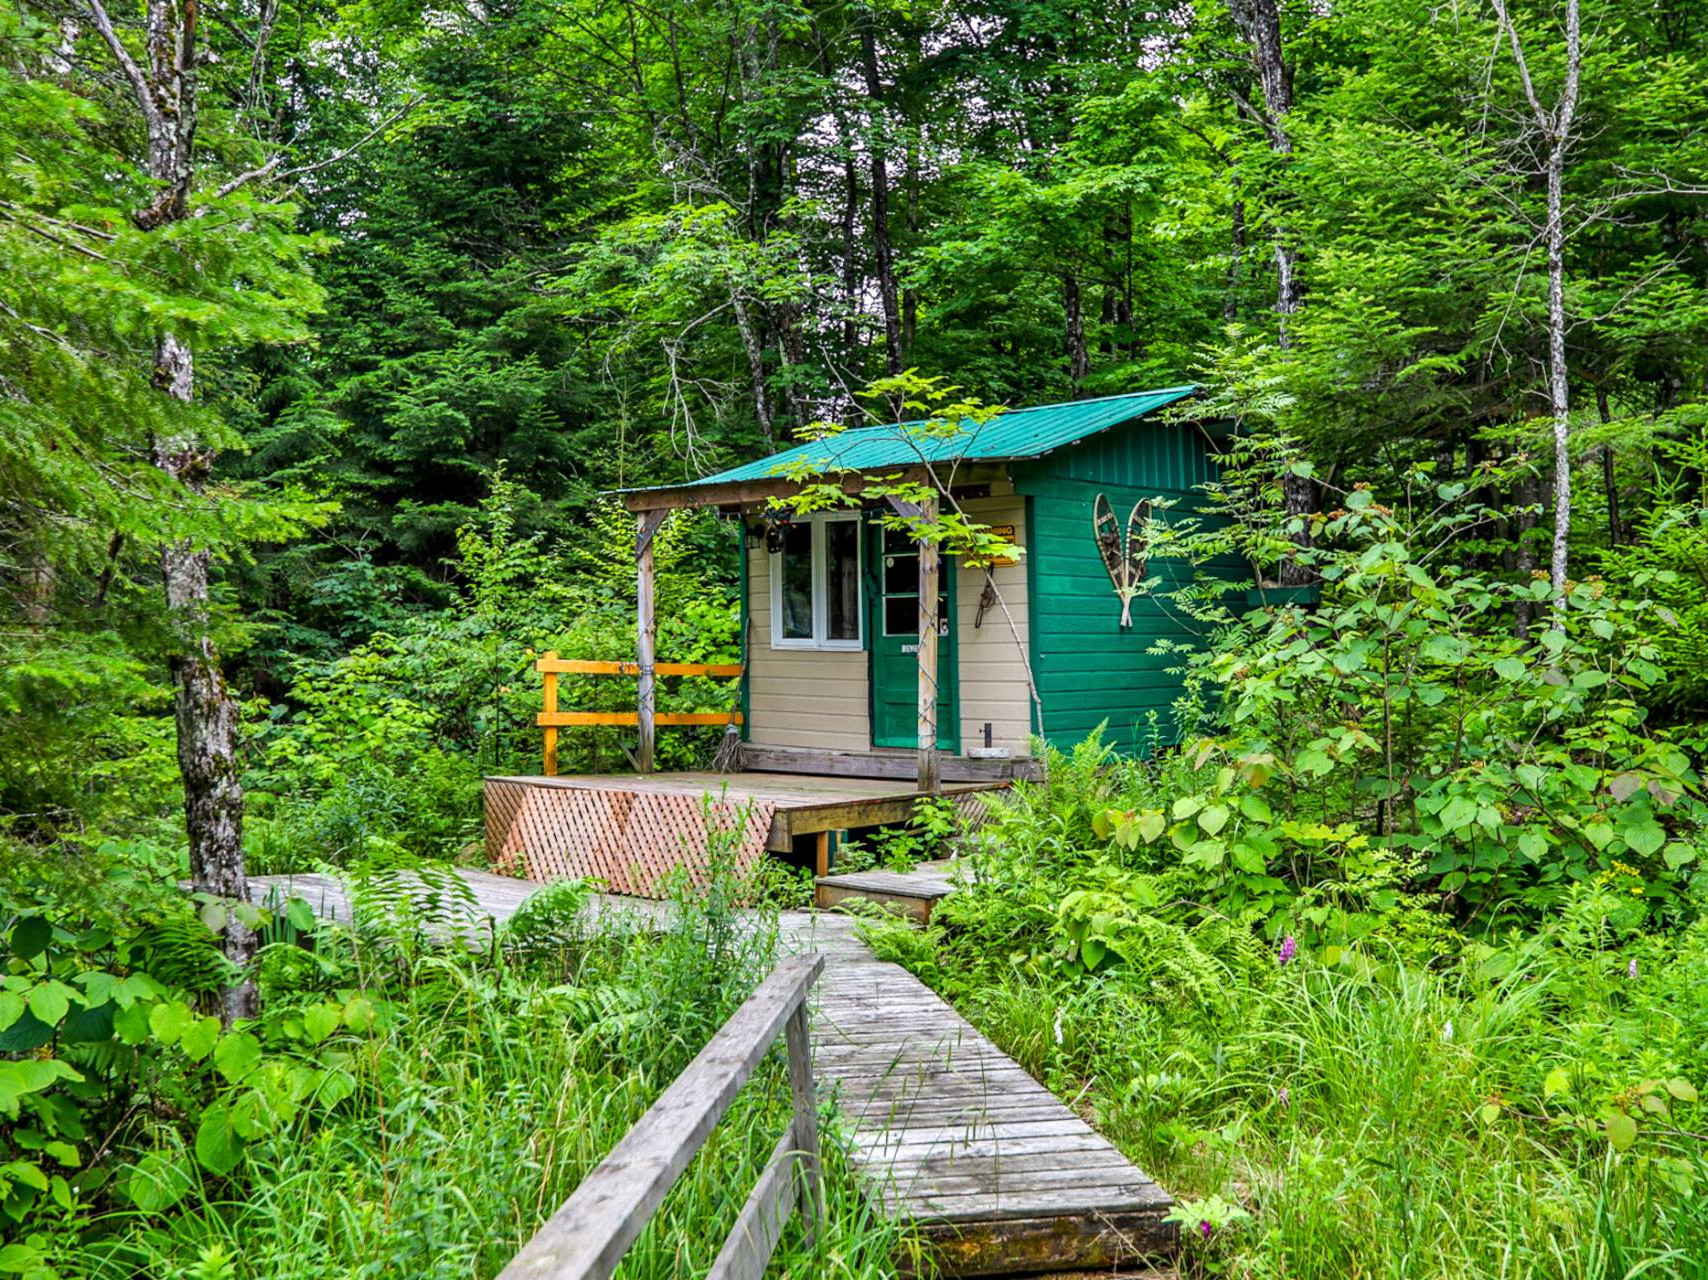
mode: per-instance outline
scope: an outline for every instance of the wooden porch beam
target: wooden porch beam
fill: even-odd
[[[687,485],[627,492],[622,495],[626,508],[633,513],[714,507],[740,507],[793,496],[803,489],[803,482],[781,477],[707,485]],[[931,477],[925,466],[903,466],[866,473],[848,472],[817,477],[805,483],[836,483],[849,495],[857,494],[873,483],[899,479],[917,483]],[[960,464],[954,468],[954,490],[991,484],[1006,475],[1005,463]]]
[[[637,592],[638,742],[636,756],[636,770],[643,774],[653,772],[656,734],[655,718],[656,684],[655,657],[656,639],[654,538],[668,511],[660,509],[641,512],[637,518]]]
[[[940,545],[928,538],[917,540],[919,569],[918,580],[917,708],[918,728],[917,790],[924,794],[937,794],[941,789],[941,764],[938,748],[938,600],[942,558]],[[926,528],[936,522],[940,499],[934,494],[923,503],[913,503],[890,497],[890,504],[899,515]]]

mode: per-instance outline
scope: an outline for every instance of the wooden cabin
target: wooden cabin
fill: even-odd
[[[777,529],[767,509],[770,498],[798,487],[779,477],[809,469],[857,492],[862,478],[932,467],[970,518],[1000,529],[1023,553],[988,570],[946,560],[941,569],[938,728],[945,780],[1019,777],[1029,772],[1033,735],[1066,749],[1104,723],[1110,740],[1122,751],[1144,751],[1155,734],[1171,743],[1179,659],[1150,652],[1160,639],[1189,639],[1181,618],[1155,595],[1138,595],[1126,611],[1104,557],[1095,517],[1106,509],[1124,538],[1134,510],[1161,498],[1190,508],[1216,473],[1212,442],[1197,426],[1160,420],[1159,411],[1194,392],[1183,386],[1011,411],[959,436],[925,442],[894,425],[854,429],[683,485],[627,492],[625,502],[637,514],[713,505],[743,519],[745,531],[741,596],[745,669],[741,691],[743,762],[751,768],[871,776],[912,776],[917,739],[919,555],[905,534],[882,524],[888,509],[870,504],[796,517]],[[1148,573],[1177,571],[1178,560],[1149,565]]]
[[[743,856],[815,848],[818,871],[827,869],[836,833],[904,817],[920,793],[994,785],[1035,775],[1034,739],[1068,750],[1101,724],[1114,747],[1128,753],[1174,742],[1179,655],[1153,653],[1158,641],[1194,638],[1166,598],[1133,589],[1148,576],[1186,571],[1177,559],[1145,564],[1142,520],[1193,508],[1216,471],[1213,442],[1201,427],[1160,416],[1195,388],[1177,387],[1009,411],[955,434],[926,436],[899,425],[856,428],[685,484],[625,491],[622,499],[637,518],[638,658],[634,664],[559,663],[559,669],[617,668],[638,682],[637,712],[612,717],[558,712],[548,677],[546,774],[552,775],[554,724],[622,722],[638,727],[637,773],[593,778],[488,779],[488,845],[496,861],[520,857],[534,876],[595,874],[632,892],[650,892],[687,848],[705,848],[704,796],[717,792],[727,821],[747,823]],[[654,726],[719,721],[717,714],[656,715],[654,682],[674,668],[656,656],[651,539],[671,511],[713,507],[742,522],[741,603],[743,650],[738,697],[739,771],[728,775],[653,775]],[[996,528],[1020,554],[987,566],[957,562],[894,527],[888,503],[860,494],[898,476],[930,479],[971,519]],[[849,505],[793,516],[772,501],[800,492],[805,476],[839,484]]]

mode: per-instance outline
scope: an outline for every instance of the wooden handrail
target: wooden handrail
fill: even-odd
[[[561,659],[555,651],[546,651],[533,664],[543,677],[543,707],[535,722],[544,730],[543,767],[544,776],[557,776],[558,728],[578,726],[640,726],[644,740],[655,726],[712,726],[744,723],[740,712],[656,713],[648,717],[642,708],[632,712],[559,711],[558,705],[558,679],[560,675],[579,675],[641,677],[647,675],[642,663],[619,660]],[[745,670],[741,664],[653,663],[651,676],[694,676],[714,678],[739,678]],[[642,757],[650,768],[651,743],[643,743]]]
[[[792,1123],[772,1152],[709,1273],[710,1280],[760,1280],[791,1212],[791,1185],[810,1238],[823,1216],[822,1173],[805,998],[824,965],[823,955],[814,953],[784,958],[635,1125],[501,1272],[498,1280],[607,1280],[688,1164],[698,1152],[781,1031],[785,1032],[794,1109]]]
[[[635,677],[639,675],[639,663],[626,661],[561,659],[549,654],[535,661],[535,669],[543,673],[626,676]],[[744,669],[741,664],[665,663],[654,664],[654,670],[657,675],[698,676],[718,678],[740,677]]]

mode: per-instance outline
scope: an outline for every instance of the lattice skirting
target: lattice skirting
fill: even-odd
[[[609,892],[655,898],[667,896],[674,878],[684,874],[697,884],[705,880],[709,871],[709,835],[720,832],[730,871],[743,876],[763,856],[776,805],[763,800],[739,804],[714,798],[573,787],[490,779],[485,782],[486,846],[493,867],[504,871],[520,868],[529,879],[585,878],[603,882]]]

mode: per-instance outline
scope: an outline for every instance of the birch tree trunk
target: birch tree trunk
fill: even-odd
[[[238,714],[223,675],[209,617],[211,552],[182,542],[162,552],[163,581],[173,629],[173,646],[169,661],[174,687],[178,760],[185,793],[186,825],[194,889],[248,906],[242,843],[243,796],[237,762]],[[147,0],[144,29],[146,73],[119,37],[101,0],[84,0],[87,15],[129,84],[143,118],[147,139],[147,174],[157,184],[154,196],[132,219],[144,231],[168,226],[188,216],[198,112],[198,11],[196,0]],[[161,470],[198,496],[204,492],[216,455],[191,436],[155,440],[152,459]],[[194,360],[190,346],[175,333],[165,331],[156,340],[153,381],[161,393],[187,405],[194,397]],[[257,944],[253,932],[234,910],[228,910],[222,941],[227,957],[246,971]],[[223,995],[222,1010],[225,1022],[256,1013],[256,987],[247,974]]]
[[[1570,404],[1566,341],[1568,324],[1565,301],[1565,242],[1564,176],[1567,158],[1574,143],[1582,60],[1580,0],[1564,0],[1564,74],[1559,96],[1552,108],[1545,106],[1532,76],[1524,45],[1504,0],[1490,0],[1502,34],[1506,37],[1534,124],[1546,147],[1545,175],[1546,201],[1542,231],[1547,253],[1548,295],[1547,318],[1548,388],[1555,472],[1554,523],[1550,563],[1550,583],[1557,596],[1564,591],[1567,577],[1571,503],[1570,447]]]
[[[901,322],[890,232],[886,128],[882,87],[877,59],[876,38],[871,11],[864,9],[860,21],[862,70],[868,101],[871,202],[871,232],[874,261],[884,325],[886,372],[892,376],[902,371]]]
[[[1290,157],[1294,149],[1286,120],[1292,108],[1292,73],[1285,60],[1278,0],[1228,0],[1229,12],[1250,47],[1264,104],[1257,113],[1272,154]],[[1300,309],[1302,294],[1297,273],[1297,252],[1287,223],[1279,217],[1274,220],[1273,253],[1276,270],[1277,343],[1282,350],[1290,349],[1292,336],[1288,322]],[[1315,510],[1315,488],[1310,478],[1285,471],[1282,475],[1283,510],[1294,546],[1302,552],[1313,544],[1308,517]],[[1315,573],[1294,553],[1281,566],[1280,581],[1283,586],[1305,585],[1315,580]],[[1243,237],[1243,202],[1239,202],[1235,236]]]

